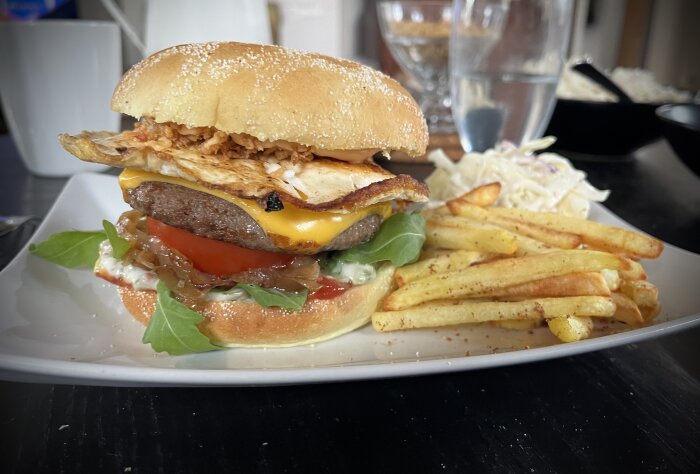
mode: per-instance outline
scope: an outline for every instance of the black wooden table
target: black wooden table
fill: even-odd
[[[0,382],[0,472],[266,472],[552,472],[700,472],[700,328],[662,338],[578,356],[516,366],[431,376],[298,386],[245,388],[124,388]],[[576,161],[576,166],[588,172],[593,185],[613,189],[607,205],[625,220],[673,244],[700,253],[700,179],[688,173],[662,140],[619,162]],[[8,136],[0,136],[0,214],[44,215],[66,181],[31,177],[25,172]],[[392,169],[424,176],[429,170],[427,165],[392,165]]]

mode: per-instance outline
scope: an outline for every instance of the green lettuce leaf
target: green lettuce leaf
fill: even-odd
[[[110,242],[112,249],[112,256],[117,259],[121,259],[126,253],[130,248],[129,242],[125,239],[119,236],[115,227],[112,223],[104,219],[102,222],[105,233]]]
[[[301,310],[309,293],[307,289],[297,292],[287,291],[271,288],[263,288],[257,285],[238,283],[235,288],[241,288],[259,304],[265,307],[279,307],[290,310]]]
[[[344,262],[354,262],[367,264],[385,261],[389,261],[395,266],[400,266],[413,262],[418,258],[425,239],[425,219],[419,214],[397,213],[386,220],[372,239],[366,243],[335,253],[333,259]]]
[[[46,240],[38,244],[30,244],[29,248],[29,252],[33,255],[43,258],[51,262],[67,268],[86,267],[93,267],[99,256],[99,244],[107,238],[105,232],[99,231],[67,231],[53,234]]]
[[[142,341],[151,345],[156,352],[166,352],[171,355],[178,355],[216,350],[222,348],[215,345],[197,328],[197,324],[203,321],[204,317],[173,298],[170,291],[162,281],[157,284],[157,301],[155,310],[144,333]]]

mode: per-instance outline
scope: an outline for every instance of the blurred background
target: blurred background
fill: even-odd
[[[700,90],[700,62],[697,51],[700,40],[700,29],[696,26],[700,15],[700,2],[693,0],[575,0],[575,16],[569,55],[575,56],[587,54],[601,67],[610,70],[617,66],[649,69],[661,83],[688,90]],[[267,2],[273,43],[358,60],[396,74],[398,69],[382,42],[377,23],[375,0],[271,0]],[[113,20],[99,0],[0,0],[0,19],[18,21],[45,18],[76,18],[96,20]],[[128,17],[135,20],[135,26],[143,35],[145,0],[115,0]],[[123,64],[125,70],[141,58],[138,51],[125,36],[123,42]],[[234,29],[236,19],[232,19],[231,24]],[[234,4],[241,0],[228,0]]]
[[[700,14],[700,3],[696,0],[575,0],[568,57],[589,56],[599,68],[610,71],[619,66],[649,70],[659,83],[694,93],[700,89],[700,64],[696,46],[700,44],[700,29],[696,27]],[[251,37],[237,37],[245,28],[266,29],[260,37],[280,45],[357,60],[395,76],[414,92],[421,87],[403,74],[382,39],[377,18],[376,0],[209,0],[203,3],[234,6],[232,17],[223,19],[230,25],[232,39],[244,40]],[[14,22],[42,19],[70,18],[115,21],[104,0],[0,0],[0,20]],[[146,13],[147,5],[154,5],[164,0],[113,0],[133,28],[133,34],[148,41]],[[127,69],[142,58],[144,53],[122,28],[122,71]],[[256,18],[257,25],[243,15],[255,5],[265,18]],[[7,133],[5,121],[0,117],[0,133]],[[203,2],[191,2],[198,7]]]

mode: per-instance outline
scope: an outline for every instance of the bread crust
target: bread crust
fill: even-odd
[[[264,141],[283,140],[325,150],[397,150],[414,156],[424,153],[428,142],[427,126],[419,107],[407,91],[391,78],[366,66],[350,61],[268,45],[258,45],[229,42],[213,42],[176,46],[156,53],[132,67],[118,84],[112,99],[112,109],[137,118],[148,116],[159,122],[173,122],[191,127],[202,126],[214,127],[228,133],[245,133]]]
[[[214,344],[229,347],[285,347],[315,343],[342,335],[366,324],[381,301],[392,290],[394,268],[388,264],[378,270],[376,278],[371,282],[360,286],[356,286],[330,300],[309,300],[301,311],[289,311],[279,308],[265,308],[254,302],[210,302],[202,313],[205,319],[198,327]],[[130,314],[138,321],[146,326],[155,309],[157,292],[148,290],[135,290],[131,287],[119,286],[118,290],[123,304]]]

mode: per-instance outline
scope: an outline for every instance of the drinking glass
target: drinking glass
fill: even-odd
[[[518,145],[541,136],[547,125],[555,103],[555,93],[567,51],[572,15],[572,0],[455,0],[450,45],[450,65],[452,112],[464,151],[484,151],[503,139]]]
[[[431,1],[384,1],[377,4],[378,18],[382,35],[392,55],[402,70],[422,88],[419,102],[428,124],[431,133],[454,133],[455,129],[452,118],[450,106],[448,57],[452,7],[449,2]]]

